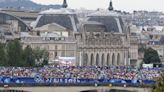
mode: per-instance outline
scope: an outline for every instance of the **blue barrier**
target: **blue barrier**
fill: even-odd
[[[27,84],[32,84],[43,83],[47,84],[45,83],[106,83],[121,84],[137,84],[141,83],[141,81],[137,80],[130,80],[114,79],[81,79],[65,78],[48,78],[48,79],[36,77],[37,78],[25,77],[4,77],[0,76],[0,83],[5,83],[12,84],[10,83],[18,84],[22,84],[20,83]],[[143,80],[142,79],[142,83],[147,84],[155,84],[156,82],[157,81],[149,80]]]

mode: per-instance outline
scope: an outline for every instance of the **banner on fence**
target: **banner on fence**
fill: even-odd
[[[22,83],[27,84],[31,84],[35,83],[33,84],[42,83],[53,83],[51,84],[56,83],[106,83],[121,84],[126,84],[124,83],[131,84],[137,84],[143,82],[141,83],[148,84],[155,84],[156,82],[152,80],[141,80],[143,81],[137,80],[130,80],[114,79],[84,79],[68,78],[46,78],[48,79],[44,78],[36,77],[37,78],[25,77],[2,77],[1,75],[0,79],[0,83],[9,83],[9,84],[11,83],[18,84]]]

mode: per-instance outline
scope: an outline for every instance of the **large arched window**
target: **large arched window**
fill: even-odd
[[[98,67],[99,63],[99,54],[97,54],[96,57],[96,64]]]
[[[104,58],[104,54],[102,54],[101,61],[102,65],[101,63],[102,66],[106,65],[105,62]]]
[[[88,56],[86,52],[83,56],[83,66],[87,66],[88,60]]]
[[[91,55],[90,66],[92,66],[94,61],[94,57],[92,53]]]
[[[116,64],[115,63],[115,54],[113,52],[112,59],[112,65]]]
[[[120,63],[120,54],[118,52],[117,59],[117,65],[121,64]]]
[[[107,57],[107,66],[111,65],[110,64],[110,54],[108,52]]]

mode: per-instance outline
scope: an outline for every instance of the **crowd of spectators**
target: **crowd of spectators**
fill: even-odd
[[[116,67],[117,66],[105,67],[107,66],[101,67],[94,66],[86,67],[70,67],[48,66],[44,66],[46,67],[34,68],[16,67],[0,67],[0,76],[15,77],[34,77],[49,78],[68,78],[85,79],[118,79],[131,80],[135,79],[146,80],[154,80],[160,77],[162,70],[158,68],[145,69],[139,68],[126,67],[122,66]]]

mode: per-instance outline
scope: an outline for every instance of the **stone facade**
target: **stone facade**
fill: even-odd
[[[139,51],[138,53],[139,44],[139,40],[137,36],[130,36],[130,46],[129,51],[130,61],[131,65],[138,65],[139,64],[138,61],[139,55],[138,57]]]
[[[87,32],[85,33],[79,33],[75,34],[75,37],[78,42],[78,55],[79,65],[89,66],[94,65],[101,66],[118,65],[130,65],[128,57],[129,45],[127,37],[127,35],[118,33],[102,32]]]
[[[70,37],[68,38],[69,37],[64,38],[46,37],[23,37],[25,38],[21,38],[22,44],[23,42],[23,47],[27,47],[25,46],[29,45],[33,48],[39,48],[47,50],[49,53],[49,61],[52,62],[59,58],[60,57],[76,57],[76,50],[77,52],[76,48],[76,46],[77,48],[76,43],[74,39]]]
[[[83,33],[79,32],[75,32],[73,36],[72,34],[72,37],[68,37],[58,40],[53,40],[58,38],[51,39],[53,38],[47,40],[47,38],[41,37],[27,37],[21,38],[22,44],[23,42],[23,47],[29,45],[33,48],[37,48],[38,47],[44,49],[46,49],[49,53],[49,58],[50,62],[53,61],[54,61],[60,57],[75,57],[76,59],[76,65],[84,66],[88,66],[95,65],[100,66],[119,65],[130,65],[128,54],[129,54],[129,41],[128,36],[129,35],[120,33],[100,32],[85,32]]]
[[[135,53],[137,48],[135,44],[131,49],[130,44],[130,40],[129,33],[126,29],[126,26],[123,21],[120,15],[113,11],[103,10],[98,10],[84,18],[83,21],[79,21],[76,15],[72,10],[68,9],[62,9],[64,8],[57,10],[52,9],[44,11],[40,13],[36,21],[33,23],[31,25],[33,29],[29,31],[20,31],[18,34],[20,39],[23,44],[23,48],[29,45],[33,48],[37,48],[38,47],[42,49],[46,49],[49,53],[49,62],[54,61],[60,57],[64,57],[68,58],[73,57],[75,58],[76,65],[85,66],[90,66],[95,65],[99,66],[120,65],[131,65],[130,60],[131,56],[129,54],[134,53],[132,52],[134,48]],[[24,25],[24,26],[26,27],[25,23]]]

